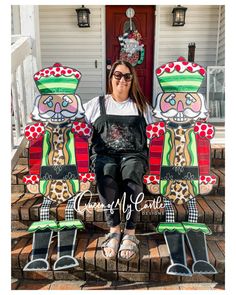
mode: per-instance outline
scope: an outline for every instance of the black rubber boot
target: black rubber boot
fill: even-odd
[[[41,230],[34,232],[33,237],[32,252],[31,257],[31,261],[27,263],[23,270],[26,271],[47,271],[49,268],[49,262],[47,261],[49,249],[53,233],[53,231],[48,229],[46,230]]]
[[[192,274],[190,270],[187,266],[186,260],[186,256],[184,240],[184,234],[174,231],[172,232],[166,231],[164,232],[164,236],[169,252],[171,261],[171,265],[167,268],[167,274],[173,275],[188,276],[192,276]]]
[[[187,239],[193,259],[194,262],[192,266],[192,271],[193,273],[202,274],[216,274],[217,272],[213,265],[209,263],[207,248],[206,239],[205,235],[202,231],[198,231],[188,230],[186,234]]]
[[[58,254],[57,252],[58,257],[53,267],[54,270],[60,270],[74,267],[79,265],[77,260],[73,257],[74,255],[75,246],[76,242],[77,229],[63,229],[58,232]]]

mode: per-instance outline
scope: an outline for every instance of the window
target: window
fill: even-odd
[[[210,117],[209,121],[214,122],[224,122],[225,120],[225,67],[223,66],[210,66],[208,67],[207,68],[207,103],[210,113]]]

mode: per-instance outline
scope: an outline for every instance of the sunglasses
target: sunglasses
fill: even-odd
[[[114,78],[117,80],[121,80],[122,78],[123,77],[125,78],[123,79],[127,82],[132,80],[133,76],[131,73],[126,73],[124,74],[119,71],[117,71],[113,73]]]

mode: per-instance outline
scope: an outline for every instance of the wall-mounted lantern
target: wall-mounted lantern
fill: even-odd
[[[82,7],[78,9],[76,9],[78,24],[79,27],[90,27],[90,10],[82,5]]]
[[[176,6],[178,7],[173,8],[172,12],[173,16],[173,22],[172,26],[184,26],[185,22],[185,16],[187,8],[186,7],[182,7],[181,5]]]

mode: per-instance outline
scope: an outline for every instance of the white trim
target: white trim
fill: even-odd
[[[156,6],[155,15],[155,21],[154,40],[154,59],[153,78],[153,90],[152,105],[154,105],[158,91],[158,84],[157,79],[155,73],[156,68],[158,67],[159,53],[159,45],[160,27],[160,11],[161,7],[158,5]]]
[[[12,27],[12,32],[14,35],[22,33],[21,32],[20,15],[20,9],[19,5],[12,5],[12,18],[13,18],[12,22],[13,28]]]
[[[102,49],[102,89],[103,93],[101,94],[105,95],[106,93],[106,15],[105,6],[104,4],[101,8],[101,25]]]
[[[216,49],[216,58],[215,65],[218,65],[218,60],[219,46],[220,32],[221,16],[221,6],[219,6],[218,21],[217,34]]]
[[[36,56],[36,64],[37,70],[42,68],[41,67],[41,49],[40,42],[39,21],[39,9],[38,5],[21,5],[20,8],[21,34],[25,36],[31,37],[32,41],[32,45],[33,55]]]

